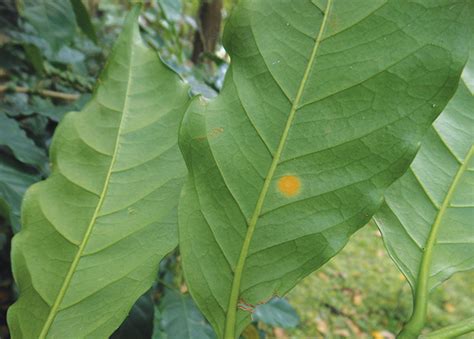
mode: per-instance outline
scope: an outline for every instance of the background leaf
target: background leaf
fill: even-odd
[[[32,186],[27,192],[22,209],[22,230],[13,240],[12,258],[14,276],[20,291],[19,300],[9,309],[8,320],[12,336],[35,338],[56,337],[66,338],[72,333],[78,337],[107,337],[119,326],[135,302],[153,284],[160,259],[177,245],[176,206],[185,170],[177,145],[177,131],[188,100],[187,90],[176,75],[161,62],[156,53],[147,48],[140,39],[137,19],[140,8],[135,6],[128,18],[125,27],[114,48],[91,101],[81,112],[70,113],[64,118],[56,131],[51,149],[52,175],[45,181]]]
[[[178,21],[181,17],[182,8],[182,4],[181,0],[158,0],[158,4],[162,9],[168,21]]]
[[[98,42],[95,30],[88,12],[83,3],[82,0],[70,0],[72,7],[74,11],[75,17],[77,24],[84,34],[92,41],[97,44]]]
[[[71,111],[78,111],[82,109],[85,105],[91,99],[91,95],[87,94],[83,94],[82,96],[71,104],[58,106],[51,106],[42,108],[38,107],[36,110],[38,113],[46,117],[47,117],[53,121],[58,122],[63,118],[65,114]]]
[[[419,141],[455,91],[466,56],[474,4],[470,1],[328,1],[325,8],[308,1],[243,0],[239,3],[226,28],[225,45],[232,59],[221,94],[213,101],[194,100],[185,116],[180,136],[180,143],[189,171],[179,208],[180,242],[184,270],[189,289],[199,307],[221,337],[236,338],[250,321],[250,315],[245,310],[275,295],[282,296],[304,277],[321,266],[343,247],[354,232],[365,224],[381,205],[385,189],[404,173],[415,154]]]
[[[5,114],[0,112],[0,124],[2,127],[2,132],[0,135],[0,146],[5,146],[11,150],[16,158],[23,163],[35,166],[37,168],[42,169],[47,161],[47,157],[44,151],[40,148],[26,135],[25,131],[20,128],[16,120],[10,118]]]
[[[215,338],[215,334],[210,326],[206,321],[189,294],[182,294],[175,290],[167,289],[164,297],[160,305],[160,311],[157,315],[159,318],[159,327],[155,326],[153,338],[176,338],[185,339],[189,338],[198,339]]]
[[[436,240],[433,249],[433,262],[430,268],[430,290],[437,286],[455,272],[474,268],[474,240],[472,236],[472,222],[474,218],[474,165],[473,153],[474,131],[474,97],[467,85],[466,79],[463,75],[456,94],[424,138],[422,146],[409,171],[388,190],[385,196],[385,203],[376,215],[375,220],[381,231],[388,250],[397,265],[407,278],[413,288],[416,284],[423,253],[426,248],[429,235],[433,232]],[[432,231],[437,218],[439,225],[437,229]],[[460,174],[459,181],[454,182],[455,174]],[[446,194],[456,184],[450,196]]]
[[[8,217],[15,233],[20,230],[20,209],[23,196],[28,187],[40,179],[38,175],[28,173],[16,163],[3,158],[0,162],[0,212],[4,217]]]
[[[151,293],[147,292],[139,298],[130,311],[129,315],[114,334],[109,338],[114,339],[148,339],[152,337],[154,320],[154,306]]]
[[[257,305],[253,314],[253,319],[257,321],[261,321],[268,325],[276,327],[289,328],[293,328],[297,326],[299,322],[299,318],[297,313],[295,309],[290,305],[286,299],[282,298],[274,298],[267,303],[261,305]]]
[[[25,19],[33,26],[44,39],[48,41],[54,51],[59,51],[62,46],[67,44],[73,40],[76,27],[76,23],[73,9],[69,1],[45,0],[20,0],[20,12]]]

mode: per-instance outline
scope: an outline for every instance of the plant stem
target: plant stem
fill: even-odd
[[[474,332],[474,317],[471,317],[460,322],[456,324],[448,326],[439,330],[434,331],[428,334],[424,335],[419,338],[423,339],[431,339],[429,338],[443,339],[454,338],[464,334],[468,334],[469,333]]]
[[[12,91],[19,93],[29,93],[38,94],[42,96],[71,101],[77,100],[80,96],[79,94],[75,94],[59,92],[50,90],[34,90],[26,87],[16,86],[11,89]],[[0,85],[0,93],[9,91],[11,88],[5,85]]]
[[[414,306],[412,316],[399,334],[398,339],[416,339],[420,334],[425,324],[428,304],[429,292],[429,277],[432,261],[433,251],[441,225],[442,220],[450,204],[455,191],[465,171],[467,170],[470,160],[474,154],[474,146],[471,147],[463,163],[458,170],[451,184],[430,231],[425,247],[424,247],[415,291]]]

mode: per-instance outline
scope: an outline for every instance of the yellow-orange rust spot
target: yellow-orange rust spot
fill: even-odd
[[[278,180],[278,188],[281,193],[287,196],[293,196],[299,193],[301,185],[300,179],[298,177],[291,175],[287,175],[282,177]]]

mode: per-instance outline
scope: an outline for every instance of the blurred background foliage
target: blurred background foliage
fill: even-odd
[[[80,109],[89,100],[95,83],[130,5],[128,0],[0,0],[0,338],[9,338],[5,312],[17,296],[10,268],[10,244],[12,236],[20,230],[20,208],[23,194],[30,185],[49,175],[48,150],[54,130],[66,112]],[[379,233],[370,225],[355,236],[353,242],[338,256],[321,270],[308,277],[285,299],[274,299],[254,309],[253,322],[244,333],[245,338],[393,338],[410,312],[411,300],[408,284],[385,254]],[[230,60],[221,43],[222,28],[237,0],[150,0],[145,2],[139,24],[145,41],[184,79],[191,84],[192,92],[211,98],[219,93]],[[180,268],[179,252],[175,252],[162,262],[155,285],[138,300],[125,321],[111,338],[215,338],[213,331],[189,296]],[[430,327],[434,329],[465,318],[472,313],[473,274],[465,273],[454,278],[446,289],[439,289],[433,299],[430,316]]]

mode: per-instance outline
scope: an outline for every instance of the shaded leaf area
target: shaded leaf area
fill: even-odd
[[[240,1],[227,26],[224,41],[232,60],[220,95],[212,101],[194,100],[185,116],[179,142],[189,170],[179,209],[180,245],[186,279],[195,301],[220,336],[237,337],[250,321],[250,313],[237,308],[239,303],[255,305],[276,295],[282,296],[304,277],[319,267],[341,250],[352,234],[366,223],[381,205],[384,192],[407,168],[423,135],[454,93],[466,58],[473,4],[469,1],[328,1],[323,10],[313,2],[261,1]]]
[[[296,327],[299,323],[299,317],[295,309],[290,305],[286,299],[280,298],[275,298],[264,304],[256,306],[255,311],[252,316],[253,320],[257,321],[261,321],[268,325],[275,327],[288,328],[292,328]]]
[[[0,135],[0,146],[5,146],[14,154],[15,158],[26,164],[32,165],[39,169],[44,169],[44,165],[47,161],[47,157],[44,150],[40,148],[28,137],[23,129],[22,130],[15,120],[10,118],[3,113],[0,112],[0,124],[2,127],[2,132]]]
[[[182,2],[178,0],[179,1],[169,0],[158,0],[158,4],[161,8],[162,9],[167,20],[176,22],[177,21],[181,19],[182,13]]]
[[[154,322],[154,305],[151,293],[147,292],[139,298],[130,311],[129,314],[117,331],[116,330],[110,338],[113,339],[147,339],[152,338]]]
[[[12,255],[14,277],[19,286],[20,298],[9,310],[8,320],[12,336],[35,337],[67,337],[71,332],[80,337],[107,337],[120,325],[137,299],[150,287],[155,278],[160,260],[176,246],[176,204],[185,172],[185,167],[178,150],[176,137],[180,121],[188,100],[187,90],[176,74],[163,64],[156,53],[145,46],[140,38],[137,20],[140,8],[136,5],[129,15],[124,29],[113,50],[92,99],[82,111],[67,114],[56,131],[51,149],[52,175],[45,181],[32,186],[25,196],[22,211],[22,230],[14,237]]]
[[[8,218],[12,227],[14,234],[20,230],[20,209],[23,196],[29,186],[40,180],[40,176],[29,171],[19,164],[7,159],[2,159],[0,162],[0,215]]]
[[[19,0],[20,12],[37,31],[42,36],[48,41],[54,52],[59,51],[61,46],[70,42],[74,38],[76,27],[76,22],[73,9],[69,1],[43,0]]]
[[[96,33],[90,17],[88,12],[82,1],[83,0],[70,0],[70,2],[74,11],[75,16],[77,23],[79,27],[88,38],[97,44],[98,42]]]
[[[9,258],[10,246],[9,238],[11,237],[11,229],[8,220],[5,220],[0,214],[0,287],[0,338],[9,338],[9,332],[6,323],[6,314],[9,307],[14,301],[14,296],[11,292],[11,286],[13,282]]]
[[[183,294],[176,290],[166,289],[164,296],[157,311],[155,311],[155,323],[153,339],[170,338],[197,339],[216,338],[214,332],[197,307],[189,294]]]

